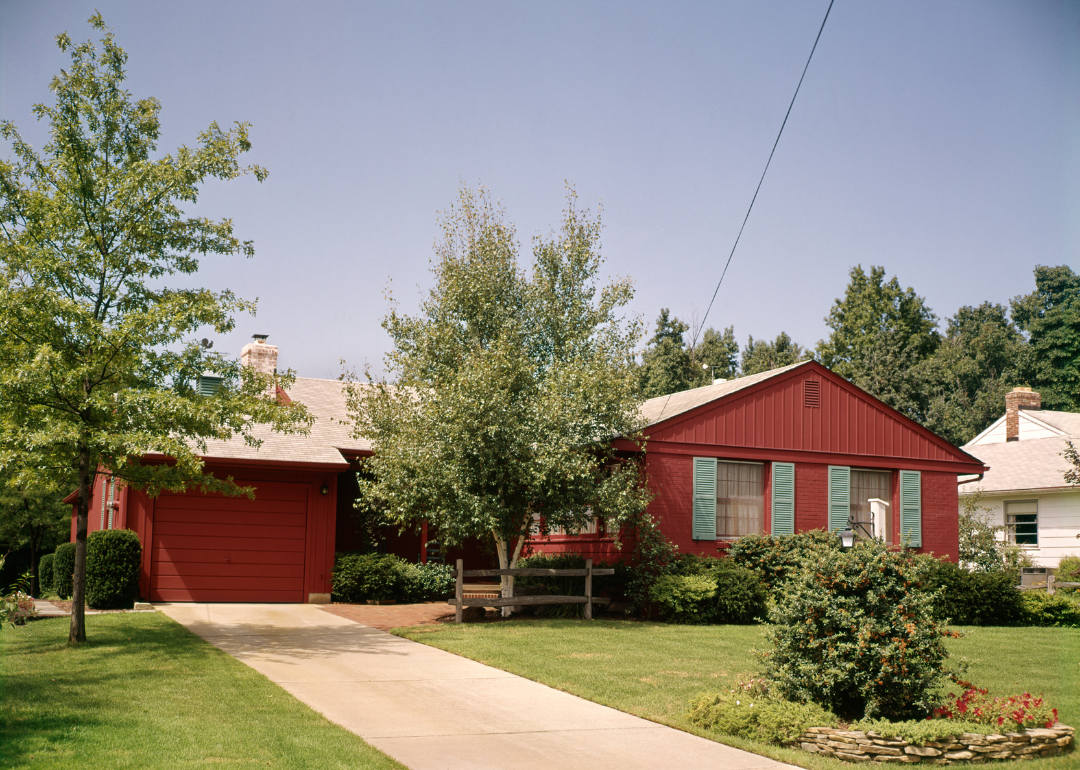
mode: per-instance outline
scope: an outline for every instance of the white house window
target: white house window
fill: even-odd
[[[891,487],[892,473],[888,471],[873,471],[852,469],[850,473],[850,516],[852,521],[859,525],[855,527],[856,536],[863,540],[873,532],[872,524],[870,499],[891,500]]]
[[[763,533],[764,529],[764,465],[760,463],[717,461],[717,484],[716,531],[717,537],[730,538]]]
[[[1006,532],[1008,541],[1013,544],[1028,546],[1038,546],[1038,503],[1034,500],[1029,501],[1009,501],[1004,503]]]

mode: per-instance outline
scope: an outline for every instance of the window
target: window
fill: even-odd
[[[1017,545],[1038,546],[1038,506],[1037,501],[1015,501],[1005,502],[1004,507],[1007,538],[1009,542]]]
[[[600,534],[600,526],[598,517],[593,517],[586,522],[582,527],[576,530],[570,530],[560,526],[552,525],[548,527],[547,536],[553,536],[578,535],[591,535],[596,536]],[[540,537],[542,522],[540,513],[533,513],[533,524],[530,530],[530,537]]]
[[[764,465],[760,463],[717,461],[717,474],[716,537],[732,538],[750,534],[761,534],[764,530]]]
[[[888,503],[891,499],[891,485],[892,473],[888,471],[853,470],[850,473],[850,496],[849,501],[851,521],[855,523],[854,529],[858,538],[865,539],[872,536],[873,531],[870,500],[879,499]],[[891,535],[890,522],[886,522],[887,540]]]

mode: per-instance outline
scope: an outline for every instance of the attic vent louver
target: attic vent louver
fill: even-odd
[[[820,382],[815,380],[806,380],[804,383],[804,407],[817,408],[820,406]]]
[[[213,396],[217,394],[223,379],[219,376],[211,374],[203,374],[197,379],[196,388],[199,395],[204,396]]]

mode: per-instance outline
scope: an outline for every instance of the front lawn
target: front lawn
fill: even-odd
[[[739,675],[757,671],[758,662],[750,649],[766,647],[761,626],[684,626],[638,622],[517,619],[509,622],[459,625],[445,624],[396,629],[395,633],[493,666],[635,715],[802,766],[832,770],[852,765],[800,751],[700,731],[685,718],[690,699],[701,693],[732,686]],[[951,654],[971,662],[968,678],[999,696],[1026,690],[1044,696],[1059,709],[1060,721],[1080,728],[1080,630],[1049,628],[963,628],[964,638],[948,641]],[[1024,767],[1046,770],[1080,769],[1080,751],[1058,757],[1026,761]]]
[[[403,768],[364,742],[361,738],[330,722],[259,674],[159,613],[125,613],[87,616],[88,643],[74,648],[67,645],[68,618],[32,621],[25,626],[0,630],[0,767],[173,768],[231,765],[294,768]]]

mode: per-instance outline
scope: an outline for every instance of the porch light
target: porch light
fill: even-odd
[[[847,550],[853,546],[855,539],[855,532],[850,528],[838,531],[838,533],[840,539],[842,548]]]

